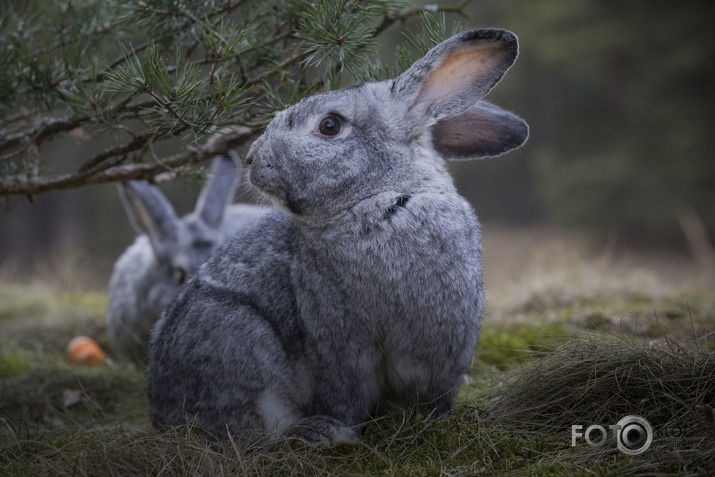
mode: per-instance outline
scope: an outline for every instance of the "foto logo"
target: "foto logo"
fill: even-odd
[[[645,419],[639,416],[628,415],[622,418],[615,425],[608,425],[608,429],[612,431],[617,448],[623,453],[627,455],[638,455],[648,450],[652,444],[653,438],[653,431],[649,422]],[[591,425],[584,430],[582,425],[571,425],[571,445],[576,447],[577,439],[583,438],[587,444],[593,447],[602,447],[608,440],[608,432],[604,426],[597,424]]]

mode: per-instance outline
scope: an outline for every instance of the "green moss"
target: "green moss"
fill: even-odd
[[[484,363],[494,365],[502,369],[507,369],[515,366],[525,359],[534,358],[543,353],[553,350],[557,343],[572,335],[564,326],[557,323],[543,325],[515,325],[507,329],[503,327],[484,327],[480,336],[480,341],[477,358]]]
[[[58,296],[58,302],[60,306],[74,309],[76,311],[81,311],[89,315],[103,318],[106,314],[108,303],[108,297],[106,293],[100,292],[85,292],[69,291],[63,293]]]
[[[22,371],[9,376],[5,375],[0,383],[0,415],[13,425],[19,428],[22,422],[43,426],[66,425],[83,422],[94,425],[143,418],[147,406],[142,373],[132,368],[116,367],[77,367],[64,363],[44,364],[23,362],[20,366]]]
[[[7,379],[21,374],[27,371],[31,364],[32,355],[25,350],[20,350],[4,349],[0,354],[0,379],[0,383]]]
[[[52,307],[52,298],[45,288],[36,286],[27,287],[6,283],[2,283],[0,287],[0,321],[7,321],[46,315]]]

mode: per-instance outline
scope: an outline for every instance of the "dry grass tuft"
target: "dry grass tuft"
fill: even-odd
[[[571,425],[582,425],[584,429],[595,423],[607,428],[625,416],[634,415],[643,417],[651,424],[655,436],[647,459],[633,462],[632,470],[675,468],[679,471],[715,472],[715,419],[713,413],[715,402],[715,352],[701,347],[685,347],[668,340],[656,344],[637,341],[631,338],[610,336],[588,336],[569,341],[543,358],[519,369],[492,391],[494,396],[493,416],[502,424],[516,430],[551,434],[571,441]],[[602,460],[615,452],[616,446],[590,447],[582,439],[579,448],[587,460]]]
[[[260,442],[248,445],[237,437],[212,445],[188,428],[174,429],[160,434],[144,426],[121,425],[100,429],[77,425],[61,436],[55,434],[53,442],[29,429],[18,432],[17,437],[0,450],[0,465],[7,464],[8,475],[141,475],[216,476],[312,475],[317,476],[350,475],[475,475],[516,470],[532,464],[523,458],[525,451],[539,456],[550,447],[540,435],[520,436],[505,428],[498,429],[491,425],[484,411],[478,408],[464,405],[441,419],[426,419],[412,412],[392,413],[368,423],[362,441],[356,445],[331,448],[296,446],[294,442]]]

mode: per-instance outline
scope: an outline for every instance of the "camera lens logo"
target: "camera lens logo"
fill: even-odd
[[[649,449],[653,440],[653,431],[648,421],[641,417],[637,416],[626,416],[619,420],[614,428],[616,431],[616,441],[618,449],[623,453],[631,456],[641,454]]]

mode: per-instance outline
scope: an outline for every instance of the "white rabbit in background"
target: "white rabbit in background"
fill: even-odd
[[[108,335],[113,348],[120,356],[141,363],[145,362],[149,332],[163,310],[171,303],[179,287],[211,254],[222,242],[262,215],[268,208],[243,204],[230,204],[241,169],[230,156],[218,156],[213,162],[211,175],[198,200],[194,212],[179,219],[170,203],[158,188],[143,181],[129,181],[122,184],[123,200],[128,216],[140,235],[116,262],[109,286]]]

